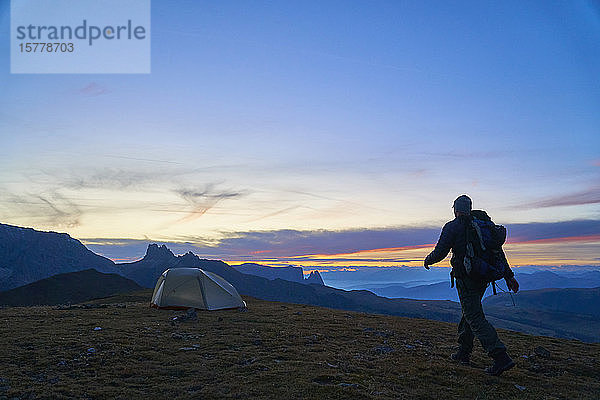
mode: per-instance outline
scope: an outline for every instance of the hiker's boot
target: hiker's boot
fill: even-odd
[[[467,352],[461,349],[460,348],[457,352],[453,353],[450,357],[453,361],[458,362],[463,365],[470,365],[470,353]]]
[[[493,365],[490,366],[485,369],[485,372],[490,375],[497,376],[501,375],[504,372],[514,367],[515,365],[514,361],[510,358],[506,352],[504,352],[494,357]]]

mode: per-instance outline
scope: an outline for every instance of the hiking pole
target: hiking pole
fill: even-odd
[[[509,294],[514,307],[516,307],[516,303],[515,303],[513,294],[509,291],[507,286],[507,290],[502,289],[499,284],[498,287],[501,291]],[[494,282],[493,282],[494,284],[496,283]]]

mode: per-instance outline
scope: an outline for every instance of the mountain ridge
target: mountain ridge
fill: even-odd
[[[93,268],[101,272],[112,273],[117,271],[114,262],[89,250],[78,240],[65,233],[38,231],[32,228],[24,228],[0,223],[0,290],[7,290],[61,273],[72,272]]]
[[[144,287],[152,288],[163,271],[169,268],[188,267],[201,268],[220,275],[234,286],[240,294],[271,301],[282,301],[299,304],[308,304],[345,310],[419,318],[425,318],[456,323],[460,318],[460,305],[454,302],[445,300],[419,300],[400,298],[389,299],[365,290],[357,290],[347,291],[326,286],[294,282],[281,279],[270,280],[262,277],[241,273],[223,261],[202,259],[191,252],[176,256],[165,246],[150,244],[144,257],[136,262],[117,264],[93,253],[85,248],[82,244],[66,235],[61,235],[62,246],[69,245],[75,247],[64,252],[67,256],[75,255],[74,260],[81,263],[81,254],[89,258],[92,253],[91,261],[105,260],[110,273],[114,271]],[[545,324],[536,320],[536,313],[527,309],[516,310],[499,306],[491,306],[486,309],[495,320],[498,327],[511,327],[528,332],[541,333],[588,341],[600,341],[600,321],[586,317],[564,319],[560,313],[546,310],[542,314],[546,319]],[[60,251],[55,250],[50,260],[67,269],[75,263],[73,259],[59,260]],[[51,233],[38,232],[34,235],[50,235],[56,240],[55,234]],[[23,245],[16,243],[17,247],[23,249]],[[39,256],[33,259],[39,262]]]
[[[311,271],[308,277],[305,278],[303,272],[303,268],[295,266],[273,267],[255,263],[245,263],[238,265],[230,265],[236,270],[243,273],[262,277],[270,280],[281,279],[304,284],[314,284],[323,286],[325,285],[321,276],[318,271]]]
[[[600,287],[595,288],[549,288],[523,291],[514,296],[512,300],[509,300],[509,294],[505,293],[499,293],[498,296],[488,296],[483,302],[485,306],[501,306],[505,304],[510,304],[514,300],[516,307],[558,312],[587,315],[600,319],[600,308],[597,301],[600,300]]]
[[[259,276],[272,280],[279,278],[282,279],[300,283],[304,282],[303,271],[301,267],[292,266],[278,267],[271,267],[255,263],[245,263],[238,265],[230,265],[235,269],[241,273]]]

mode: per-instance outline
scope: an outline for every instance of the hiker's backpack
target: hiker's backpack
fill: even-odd
[[[465,269],[468,276],[476,280],[491,283],[503,278],[509,267],[503,252],[502,247],[506,239],[506,229],[503,225],[495,225],[485,211],[481,210],[472,210],[470,220],[466,227],[467,245],[464,263]]]

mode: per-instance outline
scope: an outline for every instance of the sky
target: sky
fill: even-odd
[[[151,74],[11,74],[9,54],[10,2],[0,2],[0,219],[2,223],[70,233],[97,252],[118,261],[142,258],[148,242],[167,243],[176,253],[191,250],[200,255],[232,262],[255,261],[273,265],[302,265],[310,268],[418,265],[436,241],[443,224],[452,218],[451,202],[463,192],[509,230],[507,253],[513,265],[600,265],[600,4],[596,1],[547,2],[269,1],[151,1]]]

